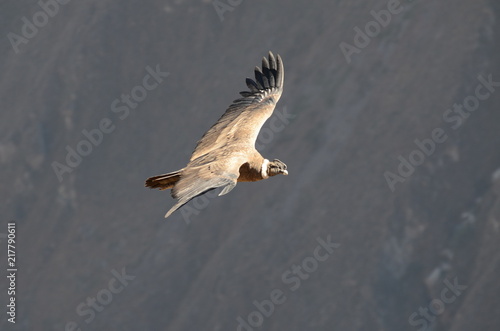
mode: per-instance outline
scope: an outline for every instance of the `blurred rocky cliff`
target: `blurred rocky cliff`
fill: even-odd
[[[0,3],[1,52],[0,105],[1,218],[17,222],[17,324],[11,325],[3,312],[0,327],[9,330],[336,330],[499,330],[500,252],[500,59],[500,5],[493,0],[417,1],[382,0],[293,1],[166,0],[132,1],[8,1]],[[144,178],[184,167],[198,140],[245,86],[244,80],[269,50],[282,55],[285,66],[285,90],[276,110],[276,121],[266,125],[257,144],[265,158],[278,158],[286,163],[291,174],[252,184],[241,183],[225,197],[199,199],[165,221],[163,216],[173,203],[168,193],[144,189]],[[0,283],[1,302],[7,304],[7,283]],[[339,243],[330,253],[321,242]],[[6,261],[6,250],[2,247],[0,258]]]

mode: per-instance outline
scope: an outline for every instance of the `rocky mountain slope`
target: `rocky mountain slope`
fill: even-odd
[[[500,111],[500,6],[494,1],[402,1],[199,1],[44,1],[4,1],[0,6],[1,56],[0,99],[3,109],[0,122],[1,218],[17,224],[16,324],[9,323],[5,312],[0,322],[2,330],[434,330],[497,330],[500,325],[498,306],[500,262]],[[184,167],[197,141],[245,86],[244,80],[269,50],[282,55],[285,65],[285,89],[272,122],[268,122],[257,143],[266,158],[278,158],[286,163],[291,174],[252,184],[241,183],[227,196],[198,198],[166,221],[162,218],[173,202],[168,193],[144,189],[146,177]],[[7,225],[2,225],[0,257],[5,268]],[[8,304],[7,282],[0,283],[1,302]]]

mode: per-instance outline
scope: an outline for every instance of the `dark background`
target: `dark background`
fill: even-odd
[[[94,0],[68,2],[15,51],[7,34],[21,35],[25,16],[30,22],[41,9],[36,1],[2,0],[0,7],[0,137],[1,265],[6,275],[6,223],[13,220],[17,223],[17,323],[13,325],[6,320],[7,281],[0,282],[1,330],[63,330],[77,324],[81,330],[233,330],[256,309],[254,301],[270,300],[272,290],[279,289],[286,298],[255,330],[420,330],[426,323],[429,330],[499,330],[500,240],[500,90],[494,92],[455,129],[442,115],[474,94],[481,75],[500,82],[500,7],[497,0],[403,1],[400,10],[348,63],[340,48],[342,42],[353,44],[355,29],[375,20],[369,11],[386,9],[389,1],[235,1],[221,19],[210,0],[142,1]],[[168,193],[144,189],[145,177],[179,169],[186,164],[196,142],[245,86],[244,80],[269,50],[282,55],[285,66],[285,89],[276,110],[295,116],[264,140],[262,154],[269,159],[278,158],[286,163],[291,174],[252,184],[241,183],[227,196],[198,201],[188,207],[200,213],[187,219],[179,211],[165,221],[163,216],[173,203]],[[74,148],[85,138],[82,131],[97,129],[102,118],[110,118],[115,128],[60,182],[52,167],[54,161],[65,165],[66,147]],[[414,140],[429,139],[436,128],[442,128],[448,137],[392,192],[383,175],[387,171],[398,174],[399,156],[406,158],[417,149]],[[148,70],[157,66],[170,75],[122,120],[110,104],[142,83]],[[281,277],[295,266],[311,260],[319,238],[340,244],[326,260],[318,263],[295,291]],[[443,303],[442,292],[455,281],[467,287],[449,303]],[[123,269],[131,280],[109,299],[109,286]],[[418,311],[428,309],[431,302],[435,307],[429,323]],[[87,299],[97,297],[101,300],[90,315]]]

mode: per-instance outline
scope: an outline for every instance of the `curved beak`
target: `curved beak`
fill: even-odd
[[[286,170],[284,170],[283,175],[288,175],[288,171]]]

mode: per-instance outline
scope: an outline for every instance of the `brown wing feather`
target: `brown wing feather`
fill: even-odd
[[[243,144],[247,146],[254,146],[259,132],[262,126],[271,115],[282,93],[284,78],[284,70],[283,63],[279,55],[275,58],[273,54],[269,52],[268,58],[263,57],[262,64],[262,70],[258,67],[255,68],[255,81],[249,78],[245,81],[250,91],[239,92],[244,97],[233,101],[233,102],[222,116],[204,135],[197,144],[190,160],[194,160],[199,157],[206,154],[211,151],[228,145]]]

